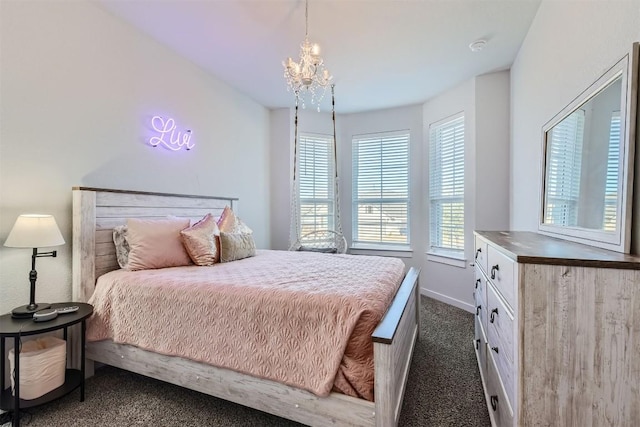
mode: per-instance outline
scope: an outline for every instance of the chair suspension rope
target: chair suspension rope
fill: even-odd
[[[345,253],[347,248],[346,240],[343,235],[340,214],[339,177],[338,172],[337,149],[337,139],[335,105],[335,97],[334,84],[331,84],[332,104],[333,143],[334,181],[334,208],[335,222],[334,226],[335,230],[317,230],[307,235],[310,239],[312,234],[315,238],[315,242],[311,241],[305,243],[305,247],[314,248],[318,249],[318,245],[325,245],[331,240],[335,251],[339,253]],[[290,245],[290,250],[300,250],[303,246],[301,240],[304,236],[301,236],[301,222],[298,199],[300,194],[297,162],[299,137],[298,123],[299,105],[299,95],[296,91],[295,106],[294,131],[294,144],[293,187],[291,193],[291,210]]]
[[[334,84],[331,85],[332,105],[333,136],[334,162],[334,197],[335,205],[334,209],[335,213],[335,223],[336,230],[341,236],[343,233],[341,224],[340,209],[339,182],[338,170],[337,147],[336,117],[335,114],[335,97]]]
[[[293,176],[293,187],[291,193],[291,221],[289,241],[289,245],[296,244],[300,239],[300,223],[298,203],[298,195],[299,195],[297,171],[297,159],[298,137],[298,118],[299,100],[298,91],[295,94],[295,108],[294,131],[294,143]]]

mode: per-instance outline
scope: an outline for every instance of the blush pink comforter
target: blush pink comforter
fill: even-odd
[[[90,302],[94,307],[94,314],[88,321],[87,338],[91,341],[109,339],[159,353],[186,358],[280,382],[325,396],[332,390],[373,401],[373,348],[371,334],[386,311],[404,275],[404,265],[401,260],[392,258],[279,251],[259,251],[256,257],[207,267],[192,266],[140,271],[115,270],[100,277]]]

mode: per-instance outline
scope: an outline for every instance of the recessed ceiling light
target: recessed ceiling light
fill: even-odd
[[[473,52],[478,52],[482,50],[483,50],[487,43],[487,41],[483,39],[480,39],[473,42],[469,45],[470,50]]]

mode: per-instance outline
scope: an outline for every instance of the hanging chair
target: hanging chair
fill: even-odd
[[[334,168],[334,200],[335,230],[328,229],[312,231],[301,236],[301,224],[298,203],[299,190],[297,164],[298,136],[298,115],[299,95],[296,91],[296,96],[294,129],[294,154],[293,187],[291,201],[291,219],[290,240],[291,244],[289,250],[294,251],[307,251],[343,254],[347,252],[347,241],[343,234],[342,229],[340,215],[339,182],[337,160],[337,151],[334,85],[331,85],[332,104]]]

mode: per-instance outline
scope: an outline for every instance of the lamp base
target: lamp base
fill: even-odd
[[[32,318],[34,313],[40,310],[51,308],[51,304],[47,303],[39,303],[34,305],[36,306],[26,305],[14,308],[11,313],[13,318]]]

